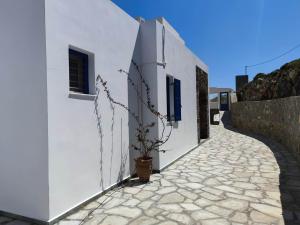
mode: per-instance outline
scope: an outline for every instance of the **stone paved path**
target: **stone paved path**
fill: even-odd
[[[123,225],[127,224],[133,225],[234,225],[247,224],[251,225],[284,224],[300,224],[300,208],[298,202],[300,198],[300,172],[292,156],[279,145],[267,140],[253,138],[227,129],[221,125],[212,127],[212,137],[198,148],[168,168],[160,174],[153,175],[149,184],[140,184],[133,181],[124,187],[111,191],[56,225]],[[0,224],[15,225],[24,224],[17,221],[6,223],[4,218],[0,216]],[[81,223],[84,218],[85,222]]]

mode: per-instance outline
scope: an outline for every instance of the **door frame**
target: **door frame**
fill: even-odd
[[[219,102],[220,107],[220,111],[229,111],[229,92],[220,92],[219,97],[220,101]],[[226,94],[227,104],[222,104],[222,95],[225,94]]]

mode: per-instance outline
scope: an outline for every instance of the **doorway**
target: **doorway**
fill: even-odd
[[[229,93],[227,92],[221,92],[220,95],[220,110],[223,111],[229,111]]]
[[[196,67],[196,82],[197,102],[197,117],[198,143],[200,143],[200,140],[209,138],[209,122],[208,101],[208,74],[202,70],[198,67]]]

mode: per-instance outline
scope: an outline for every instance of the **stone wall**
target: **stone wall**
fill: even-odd
[[[283,98],[279,99],[262,101],[251,101],[239,102],[232,104],[231,115],[233,126],[241,130],[254,132],[271,138],[276,140],[280,143],[284,145],[294,153],[298,160],[300,160],[300,96],[295,96],[293,97]]]

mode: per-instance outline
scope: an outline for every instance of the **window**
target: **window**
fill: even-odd
[[[228,104],[228,93],[227,92],[224,92],[220,93],[220,104]]]
[[[69,50],[69,87],[70,91],[85,94],[89,94],[89,56],[86,54],[70,49]]]
[[[167,101],[167,117],[168,121],[181,121],[181,81],[173,77],[168,75],[166,78]]]

